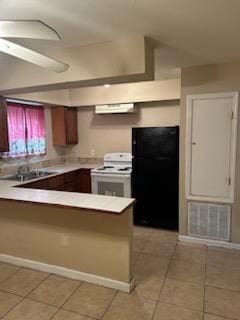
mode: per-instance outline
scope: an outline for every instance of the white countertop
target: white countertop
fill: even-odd
[[[98,165],[84,164],[64,164],[66,165],[61,165],[44,168],[41,169],[44,171],[55,172],[55,174],[37,179],[26,181],[23,183],[14,181],[0,180],[0,200],[10,200],[27,202],[44,204],[83,209],[119,214],[134,203],[134,199],[117,197],[99,195],[83,193],[70,192],[47,190],[43,190],[24,188],[14,188],[17,186],[31,182],[48,178],[54,176],[83,168],[94,168]]]

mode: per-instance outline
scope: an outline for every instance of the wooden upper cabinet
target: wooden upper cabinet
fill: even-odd
[[[7,115],[7,105],[5,99],[2,97],[0,97],[0,152],[4,152],[9,151],[9,143],[8,134]]]
[[[53,140],[53,144],[56,145],[68,145],[77,144],[78,142],[77,118],[77,109],[75,108],[59,106],[55,106],[57,107],[52,107],[51,111],[52,115],[52,122]]]

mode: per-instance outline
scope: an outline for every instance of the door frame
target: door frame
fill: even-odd
[[[185,187],[186,199],[189,200],[208,201],[224,203],[234,203],[235,175],[236,160],[237,138],[238,111],[239,92],[227,92],[225,93],[212,93],[208,94],[188,95],[187,98],[187,106],[186,129],[186,183]],[[219,98],[232,98],[232,116],[231,139],[231,143],[230,166],[230,180],[231,180],[229,193],[229,197],[225,198],[208,196],[199,196],[191,194],[191,171],[192,149],[191,147],[192,143],[192,122],[193,114],[192,109],[194,100],[207,99],[217,99]]]

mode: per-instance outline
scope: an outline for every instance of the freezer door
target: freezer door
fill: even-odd
[[[134,158],[156,158],[154,159],[165,157],[175,158],[178,157],[178,144],[179,126],[173,127],[160,127],[138,128],[133,128],[132,133],[132,150]]]

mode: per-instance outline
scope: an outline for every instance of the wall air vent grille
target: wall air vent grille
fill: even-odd
[[[206,238],[224,241],[230,241],[230,224],[231,206],[227,205],[207,204],[203,203],[189,202],[188,205],[188,235],[197,237]]]

